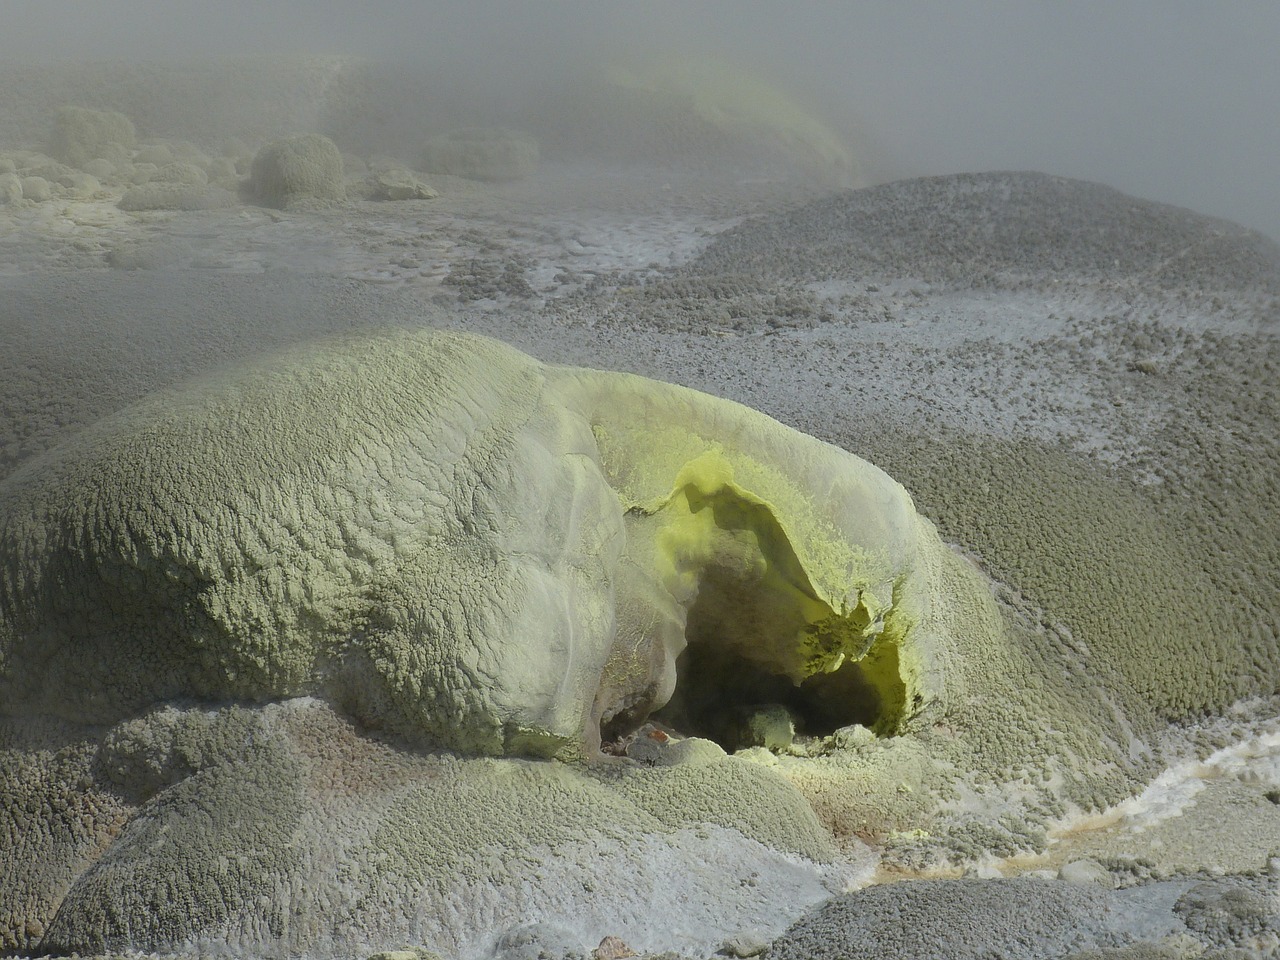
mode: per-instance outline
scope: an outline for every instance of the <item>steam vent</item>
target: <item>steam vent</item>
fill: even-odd
[[[962,5],[915,18],[902,6],[723,4],[381,4],[329,33],[343,6],[227,3],[164,20],[121,4],[83,5],[74,20],[14,11],[0,28],[0,958],[318,960],[702,960],[709,958],[1268,958],[1280,948],[1280,247],[1263,233],[1208,213],[1273,220],[1274,150],[1247,139],[1274,135],[1276,11],[1183,12],[1174,31],[1146,10]],[[194,55],[234,29],[253,36],[230,60]],[[54,30],[59,62],[24,62]],[[1080,170],[1131,190],[1057,174]]]
[[[951,593],[984,588],[942,544],[901,487],[868,463],[736,404],[643,378],[546,366],[495,341],[436,332],[344,340],[299,350],[129,411],[11,478],[5,486],[4,700],[19,710],[108,725],[172,698],[260,702],[312,694],[339,705],[361,723],[419,743],[477,754],[582,757],[635,728],[663,709],[689,731],[733,747],[732,718],[756,705],[780,702],[817,734],[858,722],[889,735],[941,705],[941,650],[951,644]]]

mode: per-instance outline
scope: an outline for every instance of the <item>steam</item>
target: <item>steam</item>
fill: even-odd
[[[156,0],[6,0],[0,32],[0,59],[158,59],[289,53],[345,53],[377,60],[409,61],[442,77],[450,87],[512,110],[592,62],[619,56],[710,55],[761,75],[824,115],[855,147],[872,179],[997,169],[1033,169],[1103,182],[1140,196],[1224,216],[1280,238],[1280,129],[1274,105],[1280,101],[1280,61],[1272,50],[1280,29],[1280,6],[1263,0],[1242,0],[1225,8],[1178,0],[1116,4],[1103,0],[1060,0],[1044,3],[980,0],[941,4],[919,0],[876,0],[844,5],[818,0],[647,0],[633,3],[405,0],[363,4],[353,2]]]

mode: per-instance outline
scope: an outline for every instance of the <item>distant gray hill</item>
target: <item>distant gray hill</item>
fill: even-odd
[[[743,271],[762,278],[810,281],[883,277],[907,277],[933,283],[1004,285],[1014,276],[1060,276],[1103,281],[1147,278],[1158,286],[1280,293],[1280,244],[1251,229],[1174,206],[1138,199],[1101,184],[1030,172],[993,172],[961,174],[897,181],[810,202],[790,211],[750,220],[718,237],[692,267],[703,274]]]

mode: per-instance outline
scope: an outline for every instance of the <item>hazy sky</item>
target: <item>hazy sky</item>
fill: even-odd
[[[1238,220],[1280,236],[1280,1],[1228,0],[1215,4],[1182,0],[939,0],[927,3],[908,0],[663,0],[628,2],[572,0],[368,0],[364,3],[306,0],[0,0],[6,28],[0,38],[0,55],[25,59],[195,56],[287,50],[429,60],[464,70],[493,70],[506,82],[524,82],[593,51],[705,51],[761,71],[820,107],[840,125],[857,122],[902,175],[1002,168],[1033,169],[1099,180],[1132,192]]]

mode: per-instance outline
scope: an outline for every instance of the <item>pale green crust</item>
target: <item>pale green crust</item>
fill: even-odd
[[[110,847],[83,861],[48,900],[19,900],[16,920],[41,916],[49,929],[19,945],[25,948],[101,954],[139,948],[198,953],[223,949],[250,956],[288,950],[358,956],[363,943],[411,944],[437,949],[447,956],[470,955],[496,932],[527,919],[526,910],[594,891],[617,896],[619,884],[662,891],[674,867],[699,854],[715,865],[689,888],[716,909],[717,890],[767,871],[793,871],[806,881],[782,889],[822,899],[836,849],[799,792],[777,773],[726,754],[708,741],[688,740],[662,766],[602,765],[594,768],[516,759],[471,758],[408,750],[367,737],[320,701],[303,698],[259,708],[161,708],[111,728],[82,774],[127,794]],[[466,923],[476,910],[489,913],[492,931]]]
[[[1091,677],[1107,688],[1142,735],[1151,734],[1166,721],[1222,708],[1239,698],[1274,692],[1280,672],[1280,651],[1265,610],[1276,602],[1276,591],[1264,578],[1246,575],[1232,581],[1213,575],[1218,564],[1228,569],[1275,551],[1276,512],[1264,497],[1247,516],[1227,513],[1215,521],[1200,511],[1197,477],[1185,473],[1166,490],[1146,490],[1123,477],[1062,450],[1028,441],[1008,442],[989,437],[950,434],[909,444],[899,437],[874,455],[910,485],[922,506],[948,538],[964,543],[996,580],[1008,585],[1004,599],[1021,606],[1036,630],[1037,658],[1053,658],[1064,649],[1078,651]],[[1229,531],[1240,537],[1228,547]]]
[[[666,767],[633,767],[615,782],[605,779],[634,804],[671,829],[704,823],[717,824],[764,842],[770,847],[821,862],[833,860],[837,847],[797,787],[775,770],[722,753],[709,744],[707,754]]]
[[[263,701],[305,694],[324,694],[364,721],[414,740],[474,753],[574,756],[594,748],[601,719],[665,702],[689,617],[692,642],[718,645],[796,682],[868,658],[874,683],[895,706],[887,727],[905,725],[942,701],[942,670],[934,661],[948,640],[948,599],[919,578],[929,555],[944,549],[896,483],[864,461],[735,404],[639,378],[547,368],[498,342],[448,333],[399,333],[299,349],[127,411],[18,471],[1,486],[3,575],[0,597],[0,688],[7,710],[50,713],[81,722],[110,723],[172,697]],[[664,436],[657,420],[681,425]]]
[[[263,728],[253,710],[234,709],[213,717],[204,730],[209,755],[201,767],[165,790],[161,801],[142,805],[109,848],[77,880],[41,940],[42,951],[102,953],[135,948],[137,944],[178,943],[239,925],[248,911],[262,937],[282,936],[291,921],[286,903],[278,895],[299,865],[294,837],[301,824],[301,768],[284,743]]]
[[[414,740],[476,754],[591,755],[603,723],[638,723],[672,697],[685,644],[703,645],[798,683],[855,669],[879,733],[924,733],[941,721],[959,730],[974,775],[996,778],[1054,755],[1083,801],[1113,797],[1151,760],[1145,740],[1160,718],[1212,703],[1223,692],[1213,685],[1197,700],[1182,688],[1231,675],[1241,665],[1227,652],[1220,667],[1161,656],[1156,617],[1205,618],[1210,592],[1156,526],[1089,493],[1069,522],[1054,519],[1046,505],[1073,502],[1043,484],[1072,482],[1065,462],[997,516],[1064,540],[1063,558],[1011,572],[1044,609],[1001,612],[981,571],[946,548],[900,485],[872,465],[730,402],[630,376],[548,368],[500,343],[453,333],[399,333],[302,348],[123,413],[22,469],[3,484],[0,692],[9,710],[56,714],[72,721],[109,723],[174,697],[258,701],[320,693],[365,722]],[[1157,550],[1190,590],[1173,591],[1153,573],[1126,607],[1103,587],[1131,589],[1120,570]],[[964,535],[997,575],[1021,537]],[[963,497],[1000,501],[965,484],[935,509],[944,525],[980,512]],[[1114,753],[1120,762],[1084,775],[1079,759]],[[952,478],[975,462],[960,443]]]
[[[0,591],[0,685],[7,711],[53,712],[82,721],[109,722],[174,696],[255,701],[324,690],[371,722],[467,751],[504,752],[507,737],[530,725],[556,741],[581,738],[586,706],[554,696],[562,682],[580,688],[605,657],[562,645],[559,659],[544,655],[564,637],[599,634],[607,581],[592,560],[616,534],[618,505],[573,452],[573,427],[557,409],[537,410],[542,375],[537,364],[496,342],[451,335],[401,335],[295,352],[222,381],[147,403],[88,432],[81,440],[15,474],[4,484],[3,587]],[[525,621],[544,622],[545,645],[509,641]]]

